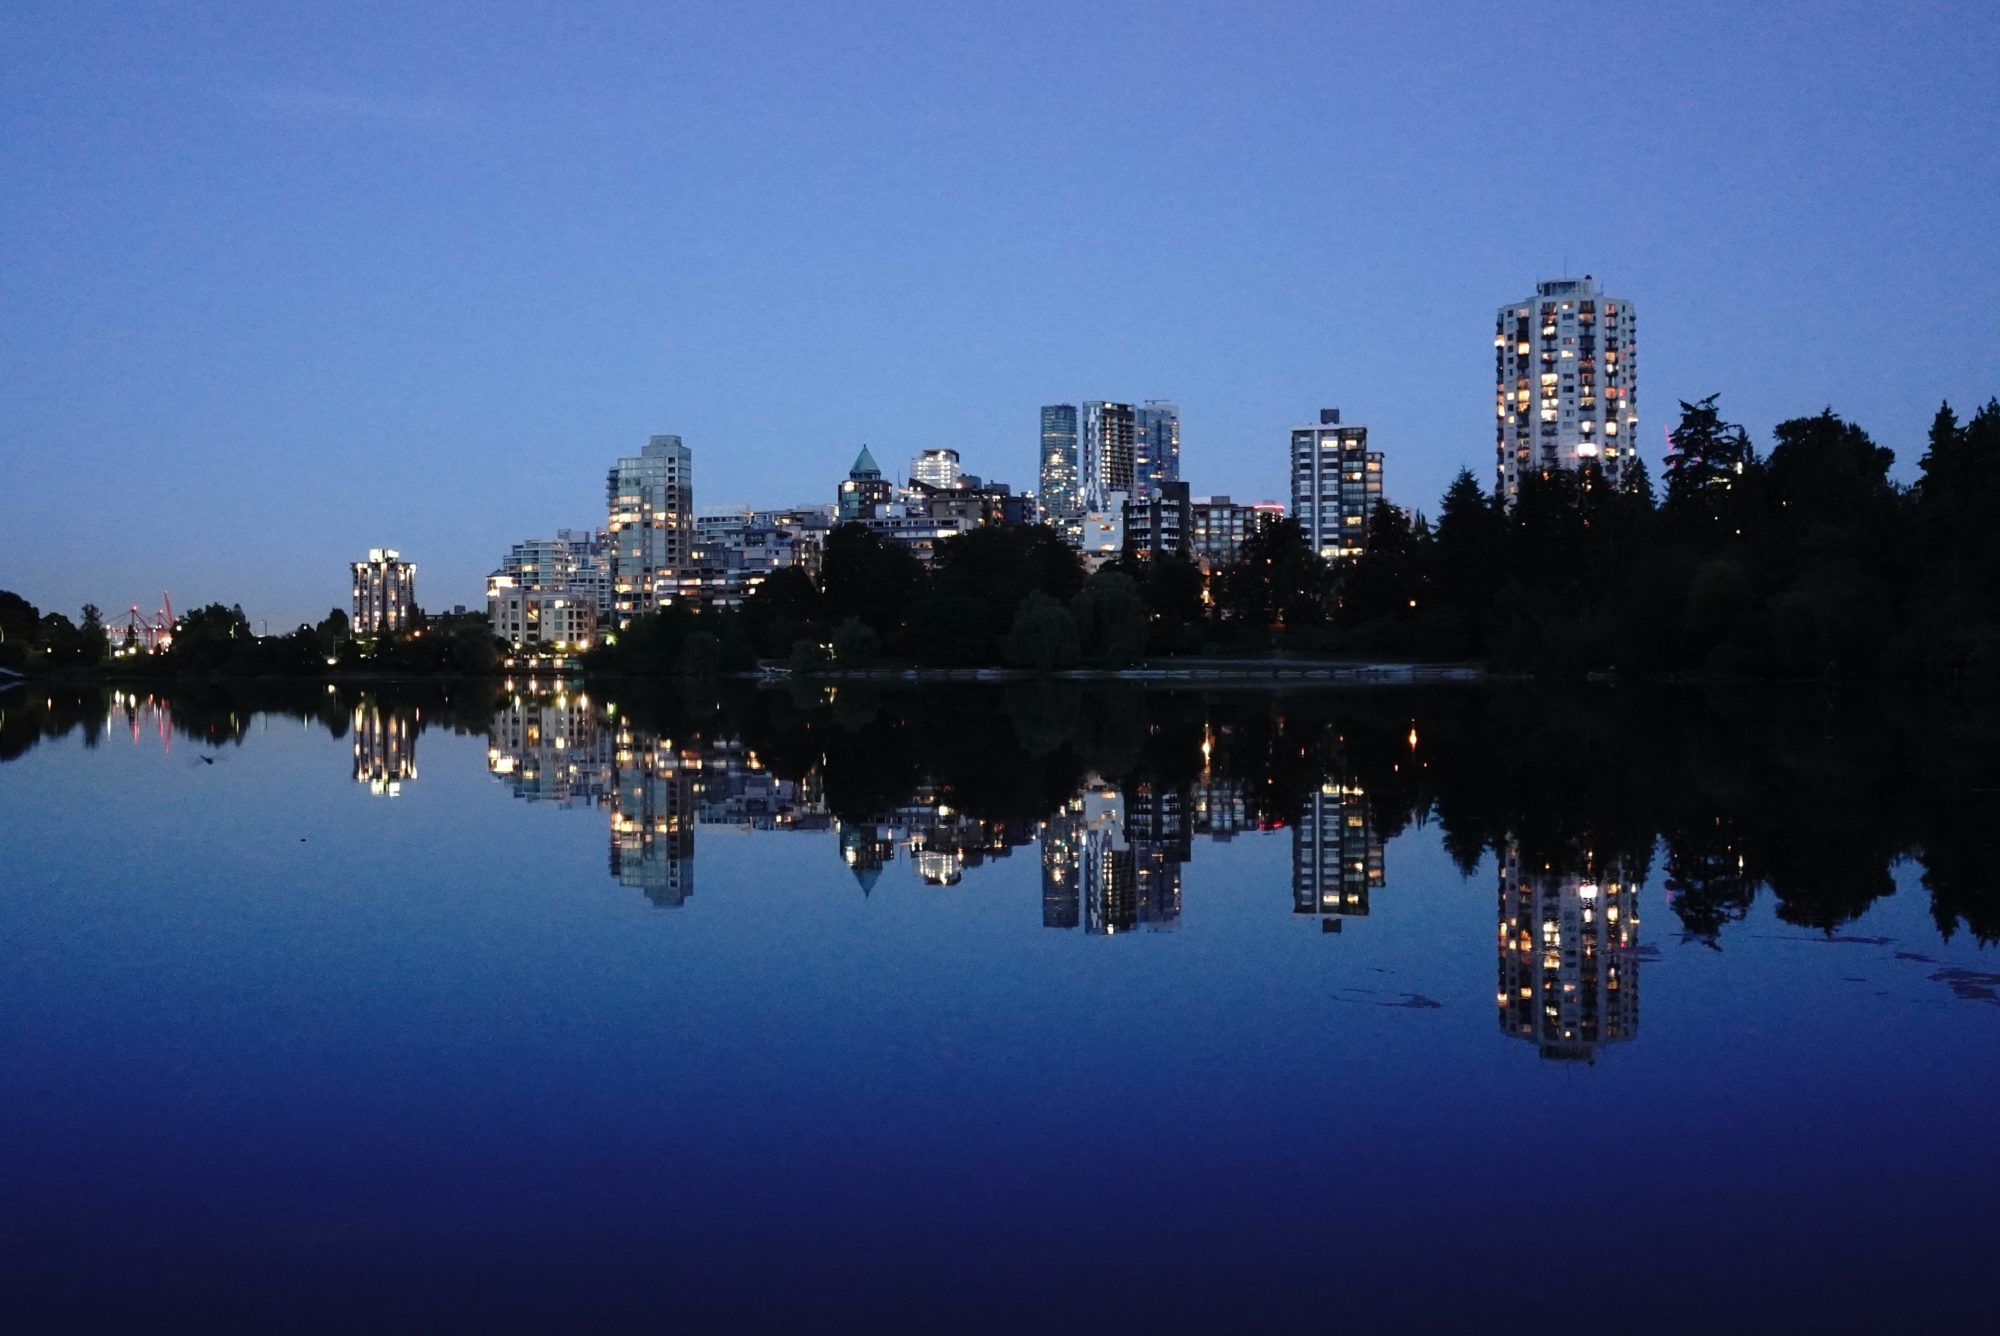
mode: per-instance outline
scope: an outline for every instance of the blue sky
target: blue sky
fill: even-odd
[[[8,14],[0,64],[0,582],[46,607],[235,601],[276,628],[346,601],[346,562],[384,544],[418,560],[424,604],[472,603],[509,541],[601,519],[604,469],[655,432],[679,432],[695,451],[698,506],[824,500],[863,441],[887,466],[931,445],[956,445],[973,472],[1032,487],[1037,407],[1053,400],[1175,398],[1184,406],[1184,474],[1197,490],[1283,499],[1285,429],[1330,404],[1371,427],[1395,500],[1427,510],[1460,465],[1491,469],[1491,312],[1569,264],[1638,306],[1640,409],[1654,458],[1676,400],[1712,393],[1763,442],[1773,422],[1831,404],[1894,448],[1907,478],[1939,399],[1967,407],[1999,392],[2000,12],[1985,4],[1131,5],[1127,4],[244,6],[68,3]]]

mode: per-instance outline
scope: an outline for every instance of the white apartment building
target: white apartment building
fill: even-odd
[[[1622,486],[1637,448],[1635,312],[1630,301],[1601,294],[1593,277],[1538,282],[1535,296],[1500,307],[1494,334],[1496,381],[1496,483],[1510,506],[1525,474],[1597,464],[1610,484]]]
[[[531,589],[504,586],[496,587],[489,581],[488,614],[493,633],[518,650],[543,649],[560,653],[587,650],[595,643],[599,609],[594,595],[583,590]]]
[[[350,563],[352,578],[351,627],[355,635],[375,635],[406,630],[413,626],[416,613],[414,586],[416,563],[403,561],[395,549],[371,548],[366,561]]]

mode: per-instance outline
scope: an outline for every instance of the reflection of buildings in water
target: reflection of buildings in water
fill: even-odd
[[[701,764],[698,753],[675,753],[670,740],[636,736],[629,727],[619,726],[612,751],[609,871],[622,885],[641,889],[652,902],[662,907],[678,907],[694,892],[694,783]]]
[[[598,805],[610,792],[611,766],[609,739],[599,725],[590,698],[582,693],[531,700],[515,695],[495,713],[489,727],[488,770],[506,783],[515,797],[532,802],[552,802],[562,807]]]
[[[918,786],[910,801],[863,820],[837,822],[842,858],[854,872],[865,894],[873,889],[885,865],[895,860],[899,848],[908,851],[913,872],[928,886],[958,885],[965,871],[992,858],[1009,857],[1014,846],[1026,843],[1028,838],[1007,822],[978,818],[952,807],[933,785]]]
[[[874,823],[841,822],[839,826],[838,841],[842,859],[852,871],[865,896],[870,893],[879,880],[883,866],[894,857],[896,841],[893,829]]]
[[[1499,858],[1499,1021],[1503,1032],[1536,1043],[1543,1059],[1592,1062],[1599,1044],[1632,1039],[1638,1021],[1637,940],[1639,924],[1636,880],[1626,865],[1598,867],[1587,856],[1582,872],[1558,872],[1548,864],[1524,867],[1517,840],[1509,837]]]
[[[1127,800],[1127,832],[1133,847],[1134,909],[1137,922],[1151,930],[1170,930],[1178,925],[1181,910],[1182,868],[1192,855],[1187,795],[1178,789],[1151,785],[1138,785]]]
[[[1189,855],[1186,796],[1177,790],[1139,786],[1129,800],[1115,787],[1095,779],[1041,825],[1043,926],[1065,928],[1082,926],[1092,934],[1111,935],[1136,929],[1169,930],[1178,923],[1181,906],[1181,869]]]
[[[1383,884],[1383,850],[1368,813],[1364,791],[1348,784],[1328,783],[1305,797],[1292,832],[1294,914],[1320,917],[1322,932],[1339,932],[1346,917],[1367,916],[1371,892]]]
[[[635,731],[627,724],[602,722],[587,694],[558,693],[553,696],[513,696],[495,713],[489,726],[488,770],[522,800],[563,806],[603,806],[609,810],[611,874],[622,884],[640,888],[658,905],[677,906],[693,893],[694,828],[699,822],[763,830],[825,830],[832,824],[814,775],[798,782],[777,778],[734,739],[713,743],[701,750],[675,748],[671,740]]]
[[[696,794],[697,819],[701,824],[730,826],[752,830],[827,830],[833,821],[825,804],[818,775],[812,771],[798,781],[781,779],[763,766],[754,752],[747,751],[740,742],[728,740],[710,745],[701,755]]]
[[[354,707],[351,718],[354,781],[367,785],[372,795],[394,797],[399,795],[402,783],[415,780],[414,746],[421,715],[415,711],[406,714],[384,709],[374,701],[363,701]]]
[[[1243,782],[1239,779],[1205,776],[1193,789],[1190,797],[1191,833],[1223,841],[1231,839],[1235,834],[1256,828],[1251,820]]]

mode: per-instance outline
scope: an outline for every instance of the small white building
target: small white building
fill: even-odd
[[[597,598],[585,591],[524,589],[507,584],[506,577],[496,576],[489,580],[488,611],[493,633],[517,650],[542,649],[563,652],[588,650],[596,641],[598,612]]]

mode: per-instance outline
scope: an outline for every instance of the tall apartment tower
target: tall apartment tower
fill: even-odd
[[[1599,464],[1607,481],[1618,487],[1629,474],[1628,461],[1635,456],[1637,431],[1635,313],[1631,302],[1601,294],[1593,277],[1538,282],[1534,296],[1498,309],[1494,336],[1496,377],[1496,484],[1510,506],[1525,474]]]
[[[1308,547],[1327,560],[1357,557],[1364,551],[1369,522],[1382,497],[1382,454],[1367,450],[1367,427],[1355,425],[1341,426],[1338,408],[1322,409],[1319,424],[1296,427],[1291,432],[1292,515],[1299,521]]]
[[[674,599],[682,569],[692,561],[694,526],[691,452],[676,435],[655,435],[637,456],[620,458],[607,475],[608,532],[611,551],[612,617],[620,627]]]
[[[1048,523],[1075,543],[1076,523],[1082,512],[1078,454],[1079,432],[1078,410],[1073,404],[1055,404],[1041,407],[1039,470],[1039,503],[1042,514]]]
[[[1178,405],[1164,400],[1149,400],[1135,411],[1134,473],[1137,492],[1141,493],[1180,480],[1180,410]]]
[[[369,549],[368,560],[350,563],[352,582],[351,628],[356,635],[376,635],[409,629],[414,622],[416,610],[414,587],[416,564],[401,560],[396,549]]]
[[[1130,495],[1133,491],[1135,454],[1136,412],[1132,405],[1089,400],[1083,407],[1081,439],[1079,453],[1079,480],[1082,493],[1082,511],[1105,512],[1117,509],[1114,494]]]

